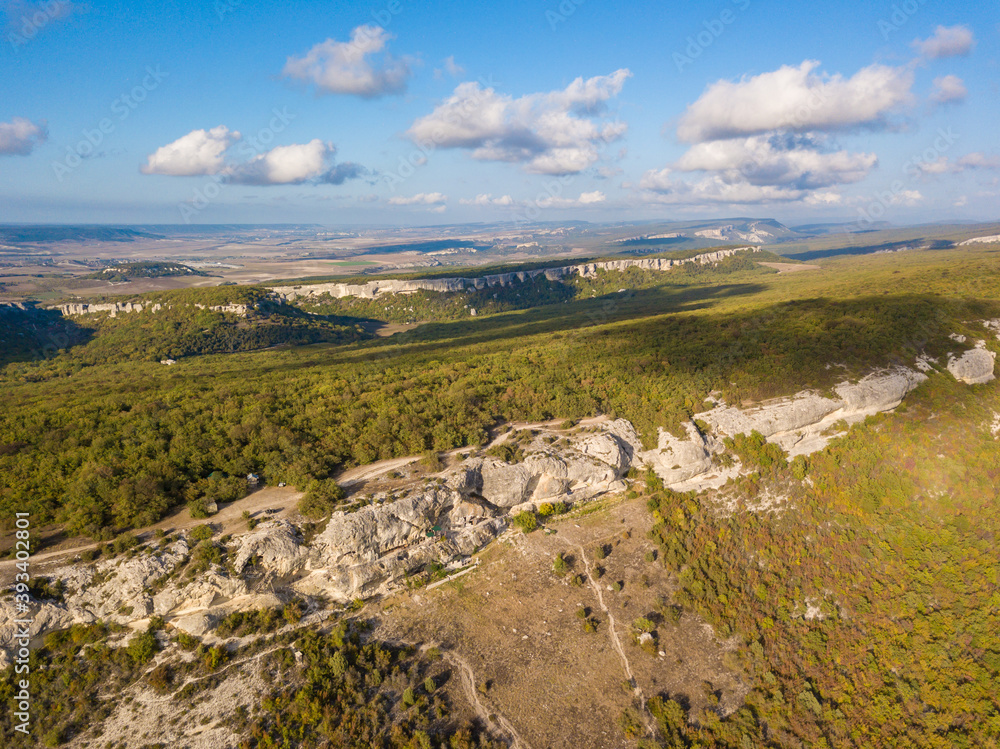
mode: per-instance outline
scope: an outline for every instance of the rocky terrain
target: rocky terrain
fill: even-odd
[[[622,271],[632,267],[644,270],[666,271],[684,264],[711,264],[741,252],[754,251],[759,247],[745,247],[708,253],[681,260],[661,259],[631,259],[601,262],[499,274],[475,278],[451,278],[416,280],[402,280],[388,279],[372,281],[362,284],[341,284],[337,283],[279,287],[273,287],[273,291],[281,298],[285,300],[326,295],[336,298],[357,297],[372,299],[388,294],[410,293],[422,290],[441,292],[459,292],[469,289],[479,290],[498,286],[503,287],[527,281],[541,276],[551,281],[560,281],[573,276],[592,278],[600,271]]]
[[[72,316],[103,313],[107,313],[110,317],[115,317],[120,314],[148,311],[152,313],[158,312],[165,307],[169,309],[171,305],[163,305],[159,303],[122,302],[118,303],[97,303],[93,304],[81,303],[71,303],[49,308],[60,311],[64,316]],[[211,311],[235,314],[242,317],[246,316],[251,308],[247,305],[237,304],[210,306],[195,303],[194,307],[202,310],[207,309]]]
[[[687,263],[706,264],[716,263],[737,253],[759,249],[755,246],[707,253],[683,260],[659,259],[620,260],[491,275],[477,278],[453,278],[418,280],[383,279],[361,284],[318,284],[299,286],[272,287],[273,301],[288,302],[296,299],[328,295],[336,298],[357,297],[372,299],[388,294],[403,294],[423,290],[442,292],[459,292],[469,289],[482,289],[498,286],[503,287],[528,281],[541,276],[551,281],[560,281],[575,275],[587,278],[595,278],[598,271],[620,271],[634,267],[646,270],[665,271]],[[113,303],[69,303],[47,308],[59,311],[64,317],[94,314],[107,314],[111,317],[144,311],[155,313],[171,306],[150,302],[117,302]],[[244,318],[253,309],[258,309],[260,305],[233,304],[213,306],[195,304],[195,308],[233,314]],[[16,304],[19,309],[27,309],[23,304]]]
[[[80,622],[106,621],[137,626],[156,615],[189,634],[205,635],[229,612],[272,606],[291,596],[347,603],[387,592],[405,583],[408,576],[426,569],[457,570],[469,564],[471,556],[506,531],[518,513],[549,510],[559,502],[569,506],[626,489],[629,469],[654,471],[669,487],[685,491],[721,486],[742,471],[738,461],[718,459],[726,451],[725,438],[757,431],[792,456],[816,452],[855,421],[897,407],[928,375],[902,366],[836,385],[831,396],[809,391],[742,409],[721,403],[684,424],[681,436],[661,429],[655,449],[645,449],[631,422],[611,419],[572,429],[543,425],[502,434],[488,450],[469,450],[455,465],[428,476],[387,484],[385,475],[371,474],[353,494],[363,505],[352,512],[336,512],[323,529],[307,544],[301,527],[287,520],[266,520],[248,532],[210,542],[222,553],[216,563],[193,567],[200,554],[190,533],[169,534],[135,552],[87,564],[79,559],[45,571],[51,582],[62,581],[62,600],[43,601],[30,631],[35,636]],[[993,356],[981,343],[950,362],[947,369],[961,382],[984,382],[993,377]],[[0,601],[0,647],[9,652],[16,631],[13,601]]]

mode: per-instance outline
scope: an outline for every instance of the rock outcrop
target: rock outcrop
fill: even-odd
[[[659,429],[657,449],[640,453],[640,458],[647,466],[652,468],[667,486],[676,484],[708,471],[712,467],[712,454],[718,452],[721,447],[711,436],[706,438],[691,421],[684,424],[686,438],[679,439],[663,429]]]
[[[723,471],[714,457],[725,450],[724,437],[756,431],[794,455],[820,450],[841,426],[893,408],[928,376],[901,366],[836,386],[831,396],[808,392],[743,409],[721,404],[684,424],[681,438],[661,429],[656,448],[645,450],[632,424],[621,419],[572,430],[543,428],[509,433],[498,442],[509,442],[519,461],[511,464],[490,455],[477,455],[425,481],[366,496],[370,503],[351,513],[336,512],[323,530],[307,547],[297,526],[286,520],[267,520],[228,544],[226,562],[194,575],[182,571],[193,545],[184,535],[128,556],[58,567],[45,574],[64,583],[65,603],[42,603],[28,632],[34,637],[75,623],[102,620],[126,624],[161,615],[176,628],[198,635],[209,632],[220,618],[233,611],[276,606],[291,593],[345,602],[392,590],[410,575],[432,564],[452,569],[505,531],[515,513],[557,501],[575,503],[627,488],[621,477],[632,467],[653,469],[669,487],[684,491],[722,484],[741,470],[738,462]],[[993,354],[977,347],[955,362],[959,375],[969,381],[992,375]],[[14,603],[0,600],[0,655],[11,650],[17,630]]]
[[[953,357],[948,361],[947,369],[957,380],[971,385],[987,383],[995,379],[994,370],[996,354],[986,349],[984,345],[967,351],[959,357]]]
[[[112,317],[116,317],[120,314],[133,313],[147,311],[153,313],[159,312],[162,308],[171,309],[172,305],[163,306],[159,303],[125,302],[117,303],[99,303],[95,304],[79,303],[72,303],[48,308],[60,311],[65,316],[72,316],[105,313]],[[232,314],[244,317],[248,315],[251,310],[258,308],[242,304],[233,304],[210,306],[197,303],[193,306],[199,309]]]
[[[586,278],[595,278],[599,271],[622,271],[632,268],[656,271],[666,271],[684,264],[713,264],[741,252],[756,251],[756,246],[706,253],[690,258],[678,260],[656,258],[640,259],[627,259],[490,275],[474,278],[456,278],[409,280],[383,279],[370,281],[364,284],[320,284],[296,286],[272,287],[272,291],[281,299],[290,300],[328,295],[334,298],[356,297],[371,299],[390,294],[407,294],[423,290],[450,293],[498,287],[504,287],[543,277],[550,281],[561,281],[576,275]]]
[[[901,366],[888,371],[874,373],[855,383],[843,383],[833,388],[837,398],[830,398],[811,392],[804,392],[790,398],[777,399],[745,410],[723,405],[696,417],[711,425],[713,432],[726,436],[758,432],[769,440],[781,446],[791,456],[810,453],[823,448],[832,436],[829,431],[839,422],[855,423],[871,415],[896,408],[905,396],[928,377],[922,373]]]

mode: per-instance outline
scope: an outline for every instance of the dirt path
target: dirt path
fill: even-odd
[[[510,736],[512,749],[531,749],[508,720],[503,715],[489,710],[480,700],[476,686],[475,675],[470,663],[453,651],[448,651],[443,655],[451,664],[459,669],[461,674],[461,681],[464,695],[480,719],[493,730]]]
[[[656,726],[646,707],[647,701],[642,690],[634,676],[623,646],[617,633],[615,620],[605,602],[601,588],[592,575],[592,569],[582,544],[576,546],[584,565],[588,581],[596,596],[600,607],[608,617],[610,637],[613,645],[620,658],[629,682],[633,689],[633,693],[640,705],[640,713],[650,736],[656,736]]]
[[[779,271],[779,274],[818,270],[823,270],[819,266],[807,264],[772,262],[763,262],[759,264]]]
[[[400,458],[389,459],[349,469],[336,477],[337,483],[343,487],[365,482],[389,472],[403,468],[420,459],[420,456],[409,456]]]
[[[207,523],[221,527],[220,533],[224,535],[246,530],[246,524],[242,516],[245,511],[253,516],[273,518],[287,517],[297,512],[296,505],[303,494],[290,487],[265,487],[241,499],[222,506],[217,514],[205,519],[194,519],[186,508],[177,512],[156,524],[133,531],[140,540],[148,541],[157,530],[183,530]],[[49,564],[54,561],[74,556],[85,550],[97,548],[101,543],[70,539],[55,549],[32,555],[28,563],[33,567],[42,563]],[[14,574],[16,559],[0,560],[0,584],[6,581],[6,577]],[[276,509],[280,511],[266,516],[259,516],[263,511]]]

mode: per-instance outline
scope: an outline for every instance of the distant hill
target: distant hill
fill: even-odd
[[[65,241],[85,241],[130,242],[140,239],[158,239],[162,236],[142,230],[119,226],[81,225],[0,225],[0,243],[43,243]]]
[[[117,263],[92,274],[87,278],[118,282],[128,281],[140,278],[153,278],[194,275],[201,276],[209,275],[179,263],[150,261],[131,262]]]

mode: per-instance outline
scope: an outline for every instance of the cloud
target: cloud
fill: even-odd
[[[354,95],[364,98],[373,98],[405,92],[411,73],[409,59],[397,59],[384,50],[389,39],[393,38],[383,27],[363,25],[353,29],[350,42],[340,42],[331,38],[314,46],[302,57],[289,57],[282,72],[286,77],[314,83],[319,91],[325,93]]]
[[[808,197],[808,192],[783,186],[753,185],[745,181],[737,182],[728,182],[720,175],[713,175],[694,182],[673,179],[673,171],[669,168],[658,170],[650,170],[643,176],[639,187],[647,192],[642,197],[645,202],[677,205],[731,204],[753,204],[798,201]]]
[[[141,168],[142,173],[172,176],[218,175],[225,183],[262,186],[303,184],[307,182],[339,185],[349,180],[370,174],[364,166],[350,162],[330,166],[337,148],[317,138],[307,143],[278,146],[266,152],[255,154],[250,144],[242,144],[238,150],[250,159],[236,163],[226,163],[225,154],[241,137],[240,133],[221,125],[209,130],[195,130],[156,151],[147,158],[147,164]]]
[[[923,57],[927,59],[939,59],[951,57],[968,55],[976,45],[973,32],[967,27],[963,25],[958,25],[951,27],[937,26],[934,35],[925,40],[917,39],[912,42],[914,49]]]
[[[397,196],[391,197],[388,201],[388,205],[401,206],[419,206],[426,207],[428,211],[440,213],[446,211],[447,196],[439,192],[432,193],[420,193],[409,197],[401,196]]]
[[[76,13],[86,12],[86,8],[69,0],[47,0],[43,2],[29,2],[25,0],[2,0],[1,4],[10,32],[8,38],[15,48],[27,43],[52,22],[63,20]]]
[[[231,169],[225,177],[229,183],[249,185],[276,185],[299,184],[322,177],[326,169],[327,158],[335,152],[334,147],[317,138],[308,143],[279,146]]]
[[[930,97],[931,101],[937,104],[955,103],[964,101],[967,96],[968,91],[961,78],[954,75],[946,75],[935,79],[933,83],[934,89]]]
[[[849,79],[839,75],[816,74],[819,61],[806,60],[797,67],[787,66],[737,82],[722,80],[710,85],[698,100],[687,108],[676,131],[681,141],[690,143],[761,134],[777,130],[798,132],[851,130],[863,126],[886,127],[888,115],[912,102],[913,73],[910,69],[876,65],[863,68]]]
[[[608,101],[618,95],[632,72],[622,69],[608,76],[600,76],[585,80],[579,77],[563,90],[532,94],[517,98],[497,93],[492,87],[483,89],[478,82],[463,83],[430,114],[415,121],[407,133],[414,142],[435,147],[471,150],[474,159],[522,164],[529,173],[556,175],[579,173],[599,160],[603,146],[622,137],[628,128],[624,123],[595,121],[605,110]]]
[[[917,174],[934,176],[945,174],[959,174],[969,170],[981,169],[986,170],[993,170],[1000,169],[1000,156],[990,156],[980,152],[973,152],[961,157],[955,161],[950,160],[947,156],[942,156],[932,161],[916,160],[910,164]]]
[[[434,69],[435,78],[439,79],[443,78],[445,72],[446,73],[454,78],[459,77],[465,73],[465,68],[462,66],[456,63],[454,56],[450,56],[443,60],[443,69]]]
[[[15,117],[9,122],[0,122],[0,155],[29,155],[37,146],[47,142],[48,133],[45,121],[35,123],[25,118]]]
[[[958,159],[958,165],[964,168],[973,169],[1000,169],[1000,156],[994,155],[987,155],[981,152],[972,152]]]
[[[607,202],[605,194],[599,191],[583,193],[578,198],[566,198],[556,195],[546,195],[533,201],[517,201],[509,195],[504,195],[498,198],[493,198],[491,194],[481,194],[472,199],[461,199],[459,204],[483,207],[502,207],[506,208],[525,207],[552,208],[584,208]]]
[[[165,146],[161,147],[147,158],[147,164],[141,168],[142,173],[175,176],[193,176],[217,174],[225,170],[224,153],[230,146],[242,137],[238,131],[230,131],[225,125],[220,125],[210,130],[195,130]]]
[[[473,205],[483,207],[513,207],[518,203],[509,195],[504,195],[498,198],[493,198],[491,194],[480,194],[472,199],[460,199],[460,204],[465,205]]]
[[[725,182],[733,184],[743,181],[756,186],[770,185],[801,190],[811,190],[860,181],[868,175],[878,162],[876,155],[871,153],[850,153],[846,151],[823,151],[823,139],[813,136],[771,135],[696,144],[676,162],[675,169],[686,172],[699,171],[718,173]]]
[[[322,176],[321,182],[328,184],[339,185],[343,184],[347,180],[359,178],[370,175],[370,170],[359,164],[351,162],[343,162],[335,166]]]
[[[592,206],[606,202],[606,195],[600,191],[592,191],[594,192],[583,193],[577,198],[564,198],[556,196],[547,197],[536,201],[535,205],[542,208],[558,207],[559,208],[579,208]]]

